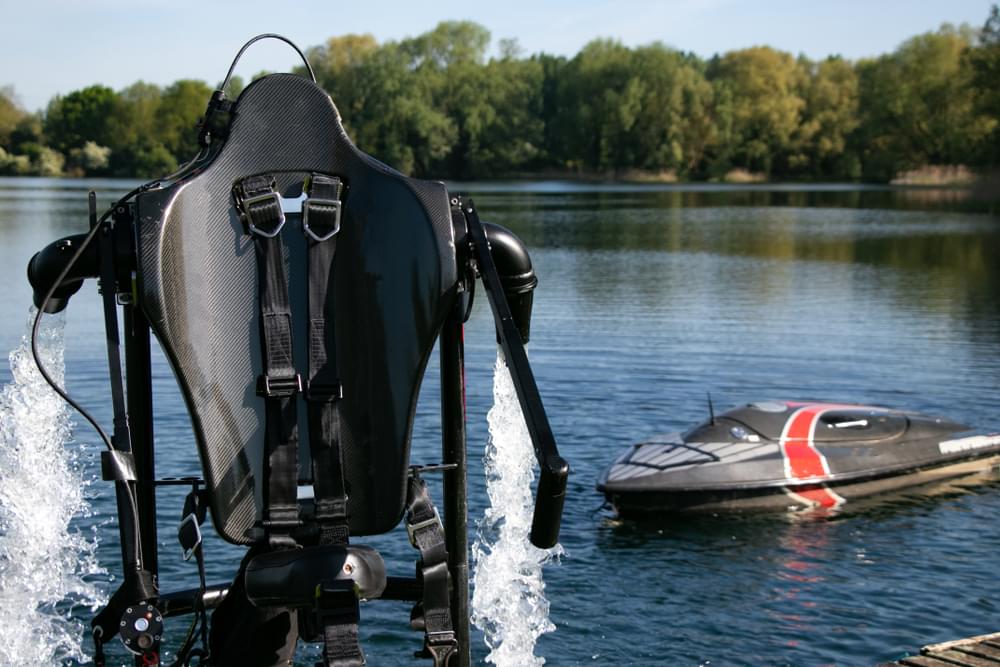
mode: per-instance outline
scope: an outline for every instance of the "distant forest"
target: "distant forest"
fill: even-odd
[[[593,40],[572,58],[543,54],[524,56],[515,40],[500,40],[496,57],[486,58],[492,36],[483,26],[468,22],[445,22],[417,37],[380,44],[370,35],[342,35],[307,51],[318,80],[338,105],[349,133],[360,148],[406,173],[427,178],[480,179],[544,174],[606,178],[717,180],[739,176],[777,180],[837,180],[886,182],[909,170],[947,165],[986,173],[1000,165],[1000,12],[995,4],[982,29],[947,25],[905,41],[892,53],[853,62],[834,55],[818,62],[761,45],[703,59],[658,43],[632,48],[608,39]],[[204,81],[180,80],[163,87],[139,81],[119,91],[96,85],[53,98],[44,112],[29,113],[20,108],[12,88],[0,89],[0,174],[151,177],[167,174],[197,153],[197,123],[213,90]],[[233,80],[227,93],[234,99],[243,83]]]

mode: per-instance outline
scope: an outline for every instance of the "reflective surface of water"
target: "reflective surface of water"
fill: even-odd
[[[539,276],[530,356],[561,450],[574,466],[562,535],[563,562],[544,571],[554,633],[541,636],[536,651],[554,665],[864,665],[892,659],[925,643],[1000,630],[1000,597],[995,588],[996,553],[1000,552],[1000,484],[924,490],[849,507],[843,515],[822,519],[779,517],[669,519],[652,524],[617,521],[593,488],[597,477],[623,447],[650,434],[683,428],[707,416],[705,393],[710,390],[717,408],[762,398],[806,398],[873,403],[928,412],[986,427],[1000,426],[1000,266],[1000,220],[954,191],[900,191],[832,186],[756,188],[613,187],[547,183],[464,185],[453,190],[471,192],[484,218],[510,227],[527,243]],[[10,351],[19,341],[31,298],[23,270],[31,254],[54,238],[86,229],[86,187],[97,187],[102,205],[129,188],[127,182],[0,181],[0,347]],[[99,301],[91,283],[71,303],[67,318],[67,384],[107,424],[110,418]],[[485,442],[495,344],[482,294],[466,333],[470,460],[479,461]],[[154,365],[160,475],[197,474],[198,468],[184,407],[160,355]],[[407,664],[421,637],[407,628],[408,606],[401,603],[375,603],[364,606],[363,638],[372,664]],[[163,588],[194,585],[194,566],[180,561],[174,539],[182,492],[160,492]],[[438,461],[437,363],[428,370],[414,433],[414,461]],[[415,554],[399,531],[367,542],[385,551],[392,574],[410,574]],[[211,580],[231,577],[240,551],[212,539],[208,544]],[[114,573],[118,554],[115,526],[91,519],[100,534],[99,558]],[[485,509],[482,468],[470,470],[472,519]],[[97,439],[76,419],[76,438],[89,445],[91,475],[99,474]],[[114,506],[110,486],[97,482],[94,507],[107,512]],[[478,636],[474,653],[480,662],[487,652]]]

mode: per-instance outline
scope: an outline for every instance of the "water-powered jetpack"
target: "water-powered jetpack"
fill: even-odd
[[[758,402],[739,407],[711,417],[687,432],[658,436],[630,447],[604,473],[597,487],[622,516],[689,511],[734,511],[799,509],[812,507],[835,508],[852,499],[911,486],[981,472],[1000,465],[1000,433],[986,433],[952,421],[878,407],[805,402]]]
[[[91,231],[57,241],[34,256],[28,269],[39,313],[60,311],[85,278],[100,277],[107,333],[114,423],[109,435],[86,413],[108,446],[102,457],[103,478],[115,481],[124,575],[121,586],[92,622],[97,664],[103,664],[104,645],[117,634],[141,665],[159,664],[161,644],[178,655],[176,664],[251,665],[288,664],[298,638],[323,644],[324,665],[364,665],[358,640],[359,600],[386,599],[414,601],[411,626],[424,632],[422,655],[440,666],[469,663],[467,506],[462,334],[476,277],[481,277],[540,466],[531,542],[549,548],[557,541],[568,469],[557,450],[524,350],[536,280],[525,247],[508,230],[481,222],[474,207],[437,183],[408,178],[364,154],[350,142],[331,98],[318,86],[306,61],[309,77],[279,73],[256,80],[233,102],[216,90],[200,129],[201,153],[172,176],[141,186],[99,216],[91,193]],[[156,336],[176,375],[193,426],[203,478],[156,479],[150,375],[150,331]],[[197,559],[203,582],[195,591],[159,591],[156,490],[164,484],[190,487],[177,534],[187,557]],[[409,462],[411,429],[421,379],[436,339],[441,362],[443,459],[420,467]],[[208,513],[219,536],[248,550],[232,582],[205,582],[200,526]],[[404,519],[410,540],[419,553],[415,577],[389,576],[379,552],[355,542],[355,537],[389,532]],[[193,613],[192,632],[173,643],[163,637],[163,618]],[[424,476],[443,474],[443,523],[428,494]]]

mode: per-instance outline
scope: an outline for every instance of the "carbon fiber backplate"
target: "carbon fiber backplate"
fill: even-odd
[[[442,184],[408,179],[359,151],[347,138],[332,100],[312,82],[294,75],[270,75],[251,84],[238,99],[228,138],[216,154],[172,183],[143,194],[137,200],[138,275],[140,302],[171,362],[190,411],[217,532],[233,543],[251,542],[254,523],[261,518],[264,447],[264,404],[254,388],[262,367],[258,329],[257,272],[253,243],[240,223],[231,194],[234,183],[247,175],[273,173],[284,197],[299,195],[305,175],[315,171],[341,177],[347,186],[333,272],[337,356],[344,395],[341,403],[342,439],[352,535],[383,533],[399,523],[404,507],[410,433],[421,377],[435,339],[455,297],[457,267],[448,193]],[[290,215],[282,235],[286,246],[294,324],[296,365],[305,378],[307,362],[305,344],[306,248],[299,215]],[[300,476],[309,476],[305,401],[300,401]]]

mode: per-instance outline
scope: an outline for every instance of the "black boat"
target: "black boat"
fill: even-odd
[[[133,190],[99,216],[94,193],[90,194],[90,231],[57,240],[35,255],[28,268],[37,309],[32,346],[43,377],[95,427],[105,444],[101,474],[115,486],[122,562],[121,585],[91,622],[96,665],[105,665],[104,648],[117,634],[138,665],[160,665],[161,646],[174,651],[174,665],[290,665],[298,639],[323,644],[323,666],[360,667],[365,661],[357,630],[361,600],[386,599],[414,602],[409,624],[424,635],[419,655],[439,667],[470,664],[463,326],[478,276],[493,311],[497,333],[541,467],[530,541],[543,549],[556,544],[569,469],[558,453],[525,352],[535,278],[525,246],[508,230],[480,221],[475,207],[438,183],[408,178],[362,152],[349,140],[331,97],[317,85],[306,57],[297,48],[309,77],[276,73],[255,80],[232,102],[223,92],[237,62],[209,101],[199,134],[200,152],[177,173]],[[61,311],[86,278],[101,279],[114,427],[109,434],[49,377],[38,357],[37,334],[41,314]],[[188,409],[201,465],[200,476],[173,480],[156,477],[150,336],[155,335],[169,360]],[[198,564],[199,588],[168,592],[159,588],[158,488],[189,487],[178,530],[180,548]],[[441,460],[411,466],[410,446],[417,396],[435,341],[439,341],[441,384]],[[388,532],[403,522],[417,554],[416,576],[389,576],[380,553],[354,539]],[[207,582],[200,526],[209,515],[220,538],[247,549],[242,563],[227,581]],[[194,615],[187,638],[165,638],[165,617]],[[443,475],[443,517],[432,504],[423,476]]]
[[[880,407],[809,402],[766,401],[748,404],[711,417],[685,433],[662,434],[630,447],[604,473],[597,487],[622,516],[667,512],[781,510],[812,508],[837,508],[847,501],[888,491],[980,472],[1000,463],[1000,433],[986,433],[949,420]]]

